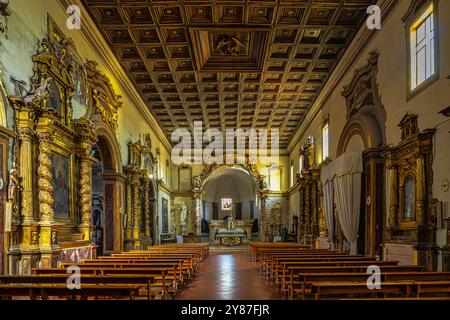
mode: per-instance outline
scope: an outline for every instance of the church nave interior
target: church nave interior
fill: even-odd
[[[359,300],[450,300],[450,215],[449,211],[450,147],[450,1],[424,0],[37,0],[0,0],[0,300],[170,300],[174,304],[192,300]]]

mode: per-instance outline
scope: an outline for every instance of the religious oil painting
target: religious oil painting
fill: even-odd
[[[61,98],[61,94],[57,84],[56,85],[55,81],[51,81],[49,88],[50,94],[50,96],[47,101],[47,108],[53,109],[55,111],[59,114],[61,114],[61,104],[62,106]]]
[[[169,211],[168,204],[168,200],[164,198],[162,200],[162,228],[163,233],[168,233],[169,231],[169,224],[168,209]]]
[[[232,210],[232,206],[233,202],[232,198],[222,198],[221,201],[221,210],[226,211],[230,211]]]
[[[54,211],[55,217],[65,218],[69,218],[69,201],[70,197],[69,193],[70,191],[69,187],[70,183],[69,177],[70,173],[70,159],[60,154],[55,152],[52,156],[52,163],[53,165],[52,169],[54,194],[53,192],[54,202]]]
[[[87,95],[87,75],[83,60],[78,53],[76,49],[76,46],[72,39],[67,37],[56,24],[52,17],[48,16],[48,32],[52,49],[58,52],[62,50],[65,52],[64,63],[68,66],[73,84],[72,106],[76,114],[85,110],[87,103],[88,96]]]
[[[415,181],[413,176],[409,175],[405,180],[404,193],[404,219],[406,220],[410,220],[414,218],[415,212]]]

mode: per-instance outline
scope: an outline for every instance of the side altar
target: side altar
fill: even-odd
[[[217,243],[222,245],[231,246],[236,246],[240,245],[249,240],[252,240],[252,232],[253,220],[236,220],[235,221],[233,217],[229,217],[228,220],[210,220],[209,223],[210,239],[211,243]]]

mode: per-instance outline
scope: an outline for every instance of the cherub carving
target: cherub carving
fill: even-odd
[[[44,80],[40,82],[41,83],[30,92],[22,99],[24,103],[32,103],[36,101],[40,101],[49,97],[50,97],[50,85],[53,80],[53,79],[49,77]]]
[[[15,199],[16,197],[17,188],[19,188],[19,181],[18,172],[15,166],[15,164],[12,169],[10,171],[9,177],[8,196],[8,200],[11,201]]]

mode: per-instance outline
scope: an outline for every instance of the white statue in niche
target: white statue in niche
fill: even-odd
[[[187,220],[187,214],[188,210],[185,202],[183,201],[179,201],[175,200],[172,207],[172,232],[176,235],[184,235],[186,230]]]
[[[187,207],[185,203],[183,202],[181,207],[180,216],[180,221],[179,230],[178,230],[180,235],[182,235],[186,232],[185,231],[187,223]]]
[[[227,220],[227,230],[235,230],[236,228],[236,223],[234,217],[230,216],[229,216]]]

